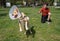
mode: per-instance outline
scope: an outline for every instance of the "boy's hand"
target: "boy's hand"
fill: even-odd
[[[40,11],[37,13],[40,14]]]

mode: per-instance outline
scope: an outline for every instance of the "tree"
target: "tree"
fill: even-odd
[[[40,0],[41,4],[46,3],[49,5],[53,5],[54,0]]]

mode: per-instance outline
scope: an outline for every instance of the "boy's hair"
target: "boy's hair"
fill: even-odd
[[[46,3],[44,3],[42,4],[47,6],[49,4]]]

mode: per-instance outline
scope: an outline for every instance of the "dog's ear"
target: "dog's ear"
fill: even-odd
[[[22,17],[26,16],[22,11],[21,14]]]

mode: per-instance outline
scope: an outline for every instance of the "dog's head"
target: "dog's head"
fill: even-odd
[[[18,9],[16,8],[13,13],[12,16],[14,16],[16,18],[18,15]]]

